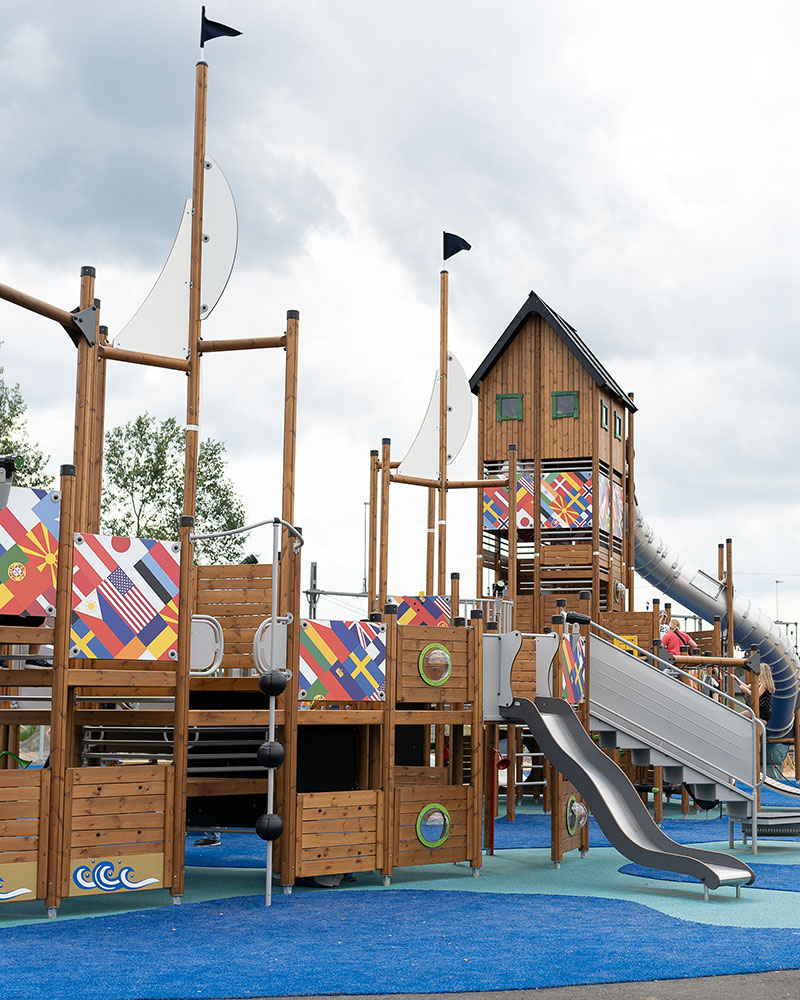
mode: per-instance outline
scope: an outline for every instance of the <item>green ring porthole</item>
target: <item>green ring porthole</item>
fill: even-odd
[[[578,823],[578,819],[575,811],[573,811],[572,807],[577,801],[574,795],[571,795],[568,800],[566,806],[566,825],[568,835],[573,836],[577,831],[579,827]]]
[[[431,686],[443,686],[452,674],[452,659],[449,651],[442,643],[434,642],[425,646],[418,657],[418,669],[421,677],[425,683]],[[433,653],[443,652],[446,662],[433,662]],[[439,661],[442,658],[437,656],[435,660]]]
[[[449,837],[451,826],[451,817],[446,807],[439,803],[429,803],[420,810],[416,822],[416,834],[419,841],[425,846],[432,849],[442,846]],[[438,838],[434,839],[435,831],[430,828],[435,826],[440,830]]]

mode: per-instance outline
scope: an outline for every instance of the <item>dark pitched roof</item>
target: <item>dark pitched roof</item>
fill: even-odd
[[[635,412],[636,408],[631,400],[578,335],[575,329],[546,304],[535,292],[531,291],[526,301],[470,379],[470,387],[473,393],[477,394],[479,386],[504,352],[506,348],[523,327],[530,316],[538,315],[546,322],[574,355],[597,384],[606,389],[631,411]]]

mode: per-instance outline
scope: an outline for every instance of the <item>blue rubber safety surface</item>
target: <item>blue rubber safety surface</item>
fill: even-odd
[[[3,1000],[91,998],[95,1000],[148,1000],[324,994],[372,994],[485,991],[745,973],[794,968],[800,963],[800,930],[725,927],[722,948],[719,926],[673,918],[636,903],[591,897],[424,891],[362,891],[354,889],[278,896],[268,910],[262,897],[250,896],[102,917],[15,927],[4,930],[0,961]]]

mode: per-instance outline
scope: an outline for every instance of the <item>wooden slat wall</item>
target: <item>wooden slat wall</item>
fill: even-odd
[[[383,792],[379,790],[325,793],[301,793],[297,795],[297,819],[298,841],[296,876],[303,877],[326,874],[340,874],[353,871],[373,871],[381,867],[383,847],[382,825],[383,819]]]
[[[171,801],[172,768],[166,765],[67,768],[66,776],[66,810],[64,839],[69,848],[64,853],[62,872],[64,896],[70,893],[69,870],[75,860],[137,855],[164,854],[167,869],[171,852]],[[170,876],[166,869],[163,876],[165,884]]]
[[[601,615],[599,624],[620,636],[636,636],[635,643],[649,651],[653,640],[658,637],[654,634],[654,617],[652,612],[609,612]]]
[[[468,804],[469,786],[448,786],[440,788],[423,788],[401,787],[395,790],[395,866],[456,862],[469,859],[468,830]],[[428,848],[419,841],[416,832],[417,818],[422,808],[432,802],[439,803],[447,809],[451,819],[450,836],[440,848]]]
[[[536,646],[534,637],[523,637],[521,648],[511,669],[511,688],[513,695],[517,698],[525,698],[533,701],[536,696]]]
[[[49,799],[50,771],[38,770],[0,770],[0,874],[4,874],[7,891],[16,888],[8,874],[9,865],[37,865],[37,875],[36,898],[43,898],[45,894],[47,859],[47,803]]]
[[[577,357],[568,349],[547,324],[539,319],[542,357],[541,376],[543,418],[541,428],[541,455],[543,459],[580,458],[592,455],[592,431],[594,411],[594,381],[582,366]],[[579,418],[552,419],[551,392],[579,391]]]
[[[397,690],[397,704],[408,702],[415,703],[444,704],[463,703],[469,701],[468,685],[467,638],[464,628],[432,628],[428,626],[403,626],[398,628],[398,656],[399,668]],[[418,666],[420,654],[425,647],[434,642],[442,644],[450,653],[452,665],[451,675],[442,686],[433,686],[426,683],[421,677]]]
[[[225,566],[195,566],[195,588],[196,600],[195,613],[209,615],[218,619],[223,629],[225,650],[220,672],[224,674],[237,669],[249,669],[253,667],[252,648],[255,631],[271,611],[271,566],[256,564]]]
[[[519,459],[532,459],[534,450],[534,423],[535,341],[532,324],[542,322],[538,317],[529,321],[511,343],[500,361],[490,372],[480,389],[479,402],[482,425],[485,430],[482,452],[485,461],[505,461],[510,443],[518,444]],[[497,421],[497,394],[523,393],[523,420]]]

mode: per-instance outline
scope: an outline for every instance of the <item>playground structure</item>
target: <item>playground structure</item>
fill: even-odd
[[[52,733],[48,768],[18,771],[9,752],[0,771],[0,899],[42,899],[53,916],[66,896],[163,888],[178,902],[184,891],[185,827],[257,827],[271,846],[267,868],[268,900],[273,869],[287,893],[298,880],[377,870],[387,882],[398,866],[457,862],[478,873],[497,795],[495,752],[503,723],[510,748],[518,746],[521,724],[529,724],[548,759],[553,861],[590,845],[581,819],[581,795],[614,833],[633,791],[597,757],[589,730],[612,758],[625,748],[662,784],[667,774],[728,803],[757,840],[757,792],[742,792],[742,781],[759,784],[760,725],[721,705],[702,751],[673,740],[668,753],[656,724],[620,707],[632,676],[656,705],[675,700],[675,712],[697,708],[703,693],[658,671],[658,613],[633,610],[633,569],[653,547],[634,504],[633,404],[572,328],[533,292],[470,380],[479,412],[478,479],[456,482],[446,479],[451,449],[448,386],[458,375],[447,341],[447,272],[442,272],[435,466],[408,475],[391,457],[389,438],[370,458],[369,622],[316,622],[300,617],[301,540],[294,526],[299,314],[290,310],[282,336],[203,341],[200,324],[218,297],[204,281],[204,185],[216,169],[205,153],[207,65],[197,65],[192,200],[175,247],[185,253],[187,336],[144,351],[133,323],[117,347],[101,325],[93,268],[82,269],[79,309],[73,314],[1,285],[0,296],[64,326],[77,348],[74,463],[62,467],[59,491],[11,490],[10,510],[27,533],[38,533],[38,556],[28,559],[6,545],[3,614],[49,617],[54,627],[0,626],[0,644],[53,643],[52,667],[5,667],[0,674],[0,750],[16,752],[20,725],[48,725]],[[271,565],[194,566],[200,359],[208,353],[273,348],[286,349],[282,502]],[[103,424],[107,361],[162,367],[187,374],[184,506],[176,540],[112,539],[100,534]],[[796,721],[797,666],[765,621],[754,632],[736,631],[752,615],[735,601],[729,549],[709,604],[687,606],[715,619],[713,631],[701,637],[715,663],[752,668],[756,658],[735,658],[733,640],[757,642],[781,682],[772,734],[779,739]],[[423,597],[392,595],[389,586],[389,491],[393,483],[425,487],[429,496],[426,584]],[[476,489],[479,551],[475,597],[461,617],[460,575],[447,575],[446,508],[450,489]],[[671,866],[700,878],[707,888],[752,880],[749,868],[696,854]],[[675,852],[637,818],[639,837],[617,838],[621,849],[652,864]],[[651,577],[685,604],[686,572],[668,581],[655,562]],[[505,684],[503,702],[485,689],[485,671]],[[517,762],[509,771],[507,810],[513,818]],[[136,595],[144,595],[153,617],[135,611]],[[159,316],[161,298],[153,292],[145,305]],[[34,565],[44,581],[34,594]],[[114,611],[130,628],[114,628]]]

